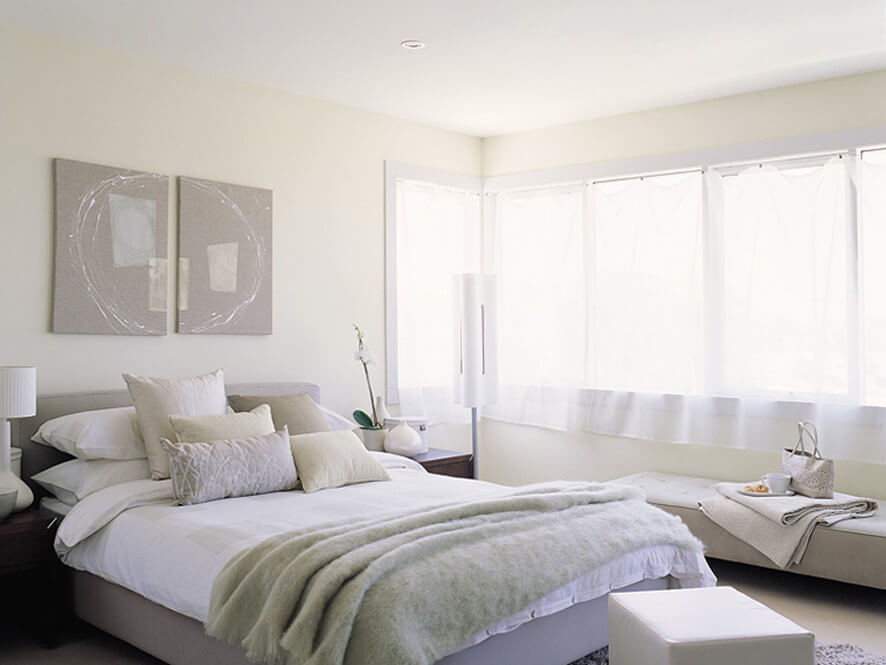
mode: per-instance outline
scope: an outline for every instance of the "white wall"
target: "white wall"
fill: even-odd
[[[40,393],[122,387],[121,371],[161,376],[182,376],[223,367],[230,381],[273,380],[309,380],[321,384],[327,404],[346,413],[368,405],[362,373],[353,358],[355,343],[351,323],[360,322],[380,362],[384,356],[384,160],[389,159],[478,176],[482,166],[482,145],[479,139],[174,67],[0,28],[0,346],[0,364],[36,364]],[[53,246],[51,158],[60,157],[175,175],[179,174],[271,188],[274,196],[274,334],[270,336],[169,336],[154,338],[49,334]],[[383,388],[383,365],[373,369],[377,391]]]
[[[491,176],[652,155],[686,152],[792,136],[806,136],[881,125],[886,121],[886,70],[877,72],[788,87],[486,139],[484,143],[484,175]],[[709,446],[694,446],[562,432],[483,420],[480,475],[494,481],[513,484],[560,477],[609,479],[646,469],[747,481],[780,467],[779,453],[741,450]],[[837,467],[837,486],[845,491],[886,497],[886,466],[839,460]]]
[[[484,175],[490,176],[666,153],[677,153],[792,136],[806,136],[855,128],[882,126],[886,120],[886,69],[876,72],[821,81],[653,110],[598,119],[539,130],[489,138],[484,141]]]

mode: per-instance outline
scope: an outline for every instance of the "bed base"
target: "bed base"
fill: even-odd
[[[231,646],[207,635],[201,623],[148,600],[136,593],[86,572],[72,570],[74,614],[88,623],[171,665],[194,665],[205,663],[216,665],[249,665],[242,649]],[[435,665],[565,665],[608,644],[607,595],[579,603],[559,612],[535,619],[510,632],[496,635],[478,644],[444,658]],[[668,578],[641,581],[618,590],[631,591],[669,588]]]

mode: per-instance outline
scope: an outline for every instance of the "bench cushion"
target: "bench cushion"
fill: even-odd
[[[886,559],[886,515],[881,513],[873,517],[847,520],[830,527],[817,526],[810,540],[809,546],[801,564],[789,566],[788,571],[878,588],[886,590],[886,568],[880,563]],[[680,516],[694,534],[706,544],[706,556],[771,568],[778,568],[761,553],[715,524],[698,510],[698,501],[717,492],[714,487],[722,480],[656,472],[644,472],[620,478],[613,482],[635,485],[643,489],[649,502],[667,511]]]
[[[636,665],[653,663],[660,665],[746,665],[750,663],[776,663],[780,665],[814,665],[814,636],[807,630],[731,587],[714,587],[692,590],[615,593],[609,597],[610,665]]]

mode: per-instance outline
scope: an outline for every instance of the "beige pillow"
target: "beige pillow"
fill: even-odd
[[[229,397],[230,404],[237,412],[248,411],[261,404],[266,404],[270,406],[273,420],[277,429],[287,426],[291,435],[329,431],[330,427],[324,414],[309,395],[305,393],[299,393],[281,396],[249,396],[233,395]]]
[[[291,436],[290,442],[296,468],[305,492],[311,492],[323,489],[338,487],[348,484],[391,479],[385,470],[367,451],[360,439],[352,431],[332,431]]]
[[[160,379],[123,374],[135,407],[151,470],[151,477],[156,480],[169,478],[168,457],[161,444],[162,437],[171,440],[177,438],[168,418],[174,414],[193,416],[226,414],[227,404],[222,369],[210,374],[182,379]]]
[[[262,436],[210,442],[172,442],[164,438],[161,444],[168,456],[174,497],[180,505],[196,504],[224,498],[246,496],[294,489],[297,483],[297,475],[290,448],[288,431],[284,430]]]
[[[267,435],[276,431],[271,415],[271,409],[267,404],[263,404],[250,411],[242,413],[234,413],[222,415],[192,416],[171,415],[169,420],[179,442],[211,442],[219,440],[235,439]]]

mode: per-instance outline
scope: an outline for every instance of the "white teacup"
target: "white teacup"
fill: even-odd
[[[769,489],[772,494],[782,494],[786,493],[790,486],[791,476],[784,473],[766,473],[763,478],[763,482]]]

